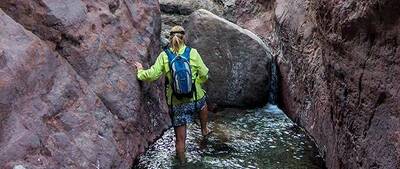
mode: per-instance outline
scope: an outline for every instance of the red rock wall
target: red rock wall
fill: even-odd
[[[158,1],[139,1],[107,0],[103,1],[67,0],[46,0],[30,1],[6,0],[0,2],[1,13],[0,22],[0,68],[2,77],[0,81],[0,168],[10,168],[19,164],[29,168],[96,168],[130,168],[135,157],[142,152],[169,124],[162,83],[148,84],[138,82],[132,62],[139,60],[148,65],[159,53],[160,15]]]
[[[394,169],[400,168],[400,52],[399,44],[400,40],[400,1],[385,0],[381,1],[373,0],[362,1],[350,0],[312,0],[308,1],[302,0],[287,1],[283,0],[269,1],[252,1],[236,0],[236,6],[244,7],[236,9],[234,13],[238,14],[242,13],[242,18],[251,18],[257,20],[258,16],[274,13],[273,19],[265,25],[274,25],[273,31],[267,26],[262,30],[253,28],[260,26],[259,22],[238,22],[243,26],[255,32],[259,35],[270,41],[277,52],[281,78],[280,84],[282,105],[288,115],[307,130],[314,137],[325,157],[327,166],[332,169],[349,168],[371,168]],[[275,6],[269,10],[270,5]]]
[[[376,168],[395,169],[400,168],[400,107],[397,103],[400,103],[400,51],[399,44],[400,22],[399,17],[400,3],[393,1],[350,1],[297,1],[289,3],[282,1],[277,1],[275,10],[278,20],[277,32],[283,46],[283,54],[280,60],[280,66],[282,77],[282,101],[287,113],[297,122],[303,126],[315,139],[324,153],[328,168]]]

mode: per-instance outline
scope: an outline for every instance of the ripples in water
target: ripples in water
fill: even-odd
[[[175,152],[174,132],[172,128],[166,131],[163,136],[146,151],[146,153],[139,157],[137,164],[134,168],[142,169],[149,168],[183,168],[187,169],[218,168],[258,168],[275,169],[279,168],[292,169],[316,169],[325,168],[324,163],[317,150],[314,144],[308,137],[304,131],[293,123],[280,109],[273,105],[260,109],[243,111],[245,110],[229,109],[211,116],[209,126],[213,132],[207,140],[202,138],[199,125],[195,123],[188,126],[187,133],[187,145],[186,156],[187,162],[184,164],[179,164]]]

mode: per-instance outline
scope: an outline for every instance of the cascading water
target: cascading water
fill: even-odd
[[[268,97],[268,103],[265,107],[265,111],[267,112],[271,112],[284,114],[282,110],[278,108],[278,93],[279,89],[278,80],[278,75],[276,59],[275,57],[271,65],[271,70],[269,90]]]
[[[274,105],[278,104],[277,103],[277,94],[279,89],[278,86],[278,81],[277,66],[275,60],[275,58],[273,62],[271,65],[271,74],[269,90],[268,97],[268,103]]]

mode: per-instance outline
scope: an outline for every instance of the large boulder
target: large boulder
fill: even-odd
[[[160,21],[160,10],[157,0],[141,1],[117,0],[95,1],[67,0],[40,0],[34,1],[2,0],[0,6],[14,21],[2,13],[1,36],[3,40],[11,39],[0,44],[7,51],[2,53],[1,65],[5,72],[13,65],[27,65],[23,68],[12,69],[15,75],[8,75],[7,82],[0,85],[2,93],[0,99],[5,102],[1,107],[0,165],[14,164],[14,162],[41,165],[45,168],[102,168],[130,168],[136,156],[140,153],[168,127],[169,121],[162,82],[150,84],[137,81],[133,61],[142,61],[146,66],[159,55]],[[13,96],[21,99],[9,106],[10,100]],[[50,159],[44,162],[38,161],[36,156]],[[47,69],[36,73],[42,64]],[[46,131],[50,134],[37,134],[36,131]],[[25,140],[28,136],[37,139],[30,143],[31,139]],[[21,146],[16,149],[8,149],[12,146]],[[37,44],[25,47],[25,43]],[[13,29],[19,30],[15,32],[4,31]],[[47,57],[55,58],[47,62]],[[26,151],[22,151],[25,144]],[[21,24],[25,29],[14,22]],[[11,90],[13,85],[17,88]]]
[[[211,13],[211,12],[202,9],[193,13],[184,25],[187,32],[186,40],[189,46],[197,49],[201,55],[205,63],[210,70],[210,78],[206,86],[207,93],[210,101],[222,106],[259,106],[265,104],[267,101],[268,86],[269,84],[271,56],[267,46],[255,34]]]
[[[333,169],[350,168],[370,168],[395,169],[400,168],[400,99],[400,46],[400,22],[399,17],[400,1],[392,1],[388,0],[380,1],[368,0],[363,2],[354,0],[342,1],[316,0],[308,1],[300,0],[292,1],[276,0],[277,31],[282,43],[283,54],[279,59],[282,89],[281,93],[283,106],[288,115],[307,130],[314,137],[326,159],[327,168]]]

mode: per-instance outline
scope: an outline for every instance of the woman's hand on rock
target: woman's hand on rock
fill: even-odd
[[[134,63],[137,69],[138,70],[143,69],[143,67],[141,63],[137,62]]]

